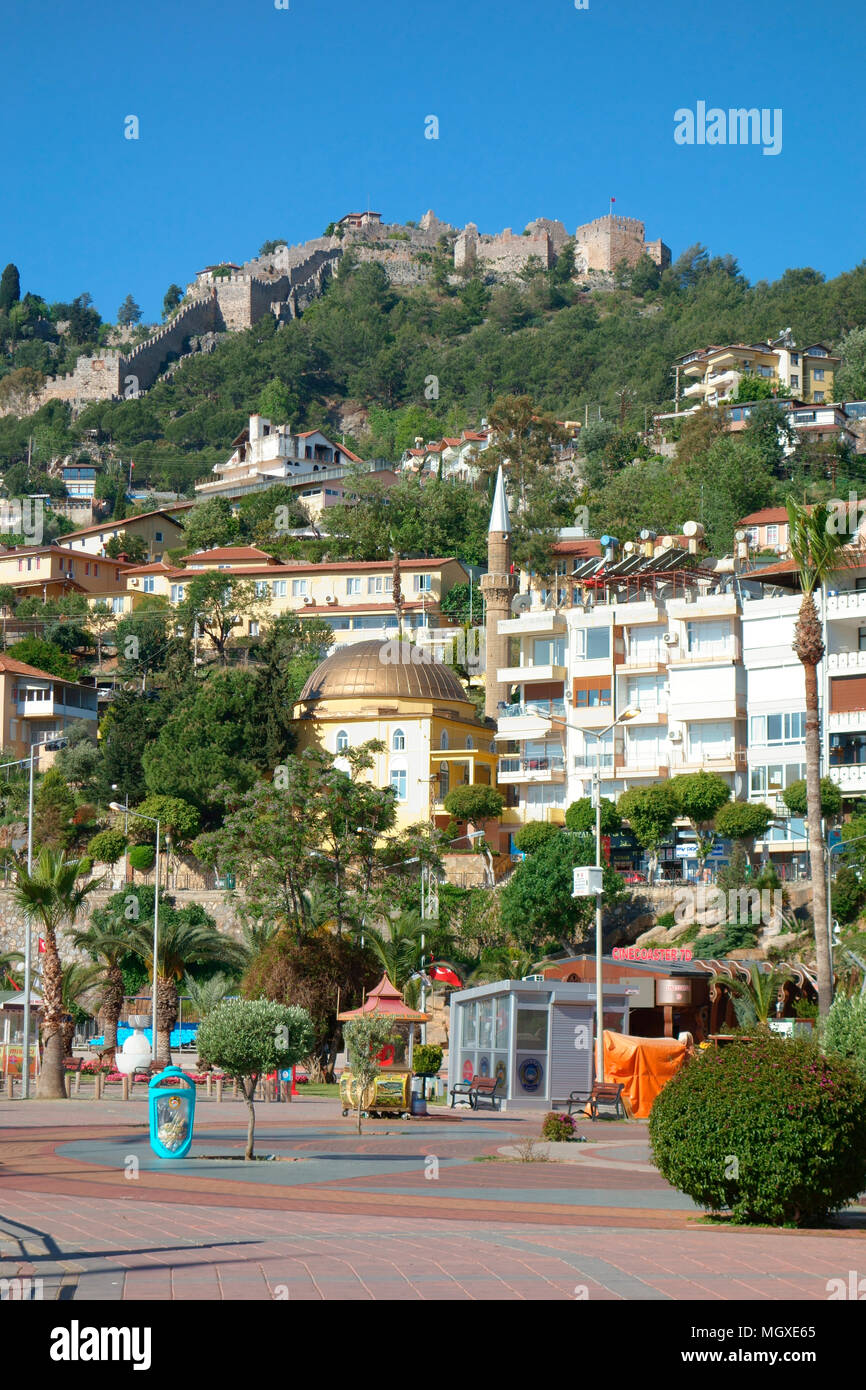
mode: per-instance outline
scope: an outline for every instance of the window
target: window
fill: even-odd
[[[171,603],[177,603],[182,602],[184,598],[184,585],[180,584],[171,584]]]
[[[143,591],[146,593],[151,593],[155,592],[155,578],[152,576],[146,576],[143,581]]]
[[[542,666],[565,665],[565,645],[566,639],[563,637],[551,639],[537,639],[533,640],[532,664]]]
[[[163,540],[163,535],[162,531],[157,530],[155,533],[155,541],[161,543]]]
[[[823,403],[825,398],[824,391],[815,391],[813,393],[814,399],[816,403]]]
[[[260,629],[259,622],[255,620],[250,620],[249,625],[249,635],[257,638],[260,634]]]
[[[113,597],[111,601],[111,606],[113,614],[121,614],[124,610],[124,601],[123,597]]]
[[[336,740],[336,752],[343,752],[349,747],[349,741],[348,734],[343,730],[338,732]]]
[[[349,595],[361,594],[361,579],[358,577],[348,577],[346,580],[346,593]]]
[[[813,369],[812,375],[814,380],[823,382],[825,378],[825,373],[824,369],[819,369],[815,368],[817,369]]]
[[[287,592],[287,587],[286,580],[273,580],[272,591],[274,597],[285,597]]]
[[[395,793],[397,801],[405,801],[407,798],[407,774],[406,769],[392,769],[390,776],[390,784]]]
[[[395,751],[405,751],[405,735],[403,729],[396,729],[393,735],[392,742],[392,749]]]
[[[90,562],[85,563],[85,575],[89,575],[90,573]]]
[[[294,579],[292,582],[292,596],[305,596],[307,593],[307,579]]]
[[[588,660],[607,659],[610,654],[610,628],[600,628],[578,629],[576,633],[576,654],[578,658]]]
[[[866,650],[866,628],[860,627],[858,630],[858,650],[862,651]]]
[[[257,597],[267,597],[270,593],[270,585],[268,581],[264,580],[257,580],[255,583],[255,592]]]
[[[413,578],[413,587],[415,592],[430,592],[432,589],[432,574],[428,573],[424,574],[416,574]]]
[[[467,751],[474,750],[474,741],[471,736],[466,738],[465,747]]]
[[[791,364],[795,366],[799,366],[799,358],[800,356],[798,352],[791,352]]]
[[[449,747],[449,739],[447,730],[443,730],[440,737],[440,750],[447,751]]]
[[[774,545],[778,544],[779,529],[777,524],[773,524],[766,527],[766,537],[768,545]]]
[[[611,692],[609,687],[594,687],[586,689],[575,691],[575,705],[579,708],[589,708],[603,706],[609,706],[611,702]]]
[[[792,388],[795,389],[799,388],[799,374],[795,373],[791,375],[791,379],[790,383]]]

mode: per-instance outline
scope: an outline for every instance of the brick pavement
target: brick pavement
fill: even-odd
[[[644,1128],[635,1124],[580,1127],[593,1142],[574,1147],[574,1163],[504,1162],[497,1150],[538,1131],[538,1116],[433,1114],[429,1120],[369,1122],[360,1140],[333,1101],[310,1098],[293,1105],[259,1106],[259,1150],[300,1156],[299,1163],[159,1162],[148,1151],[141,1102],[0,1102],[0,1277],[42,1277],[45,1297],[97,1302],[117,1299],[462,1300],[525,1299],[822,1301],[828,1281],[866,1265],[862,1211],[827,1231],[755,1231],[699,1225],[695,1209],[648,1165]],[[242,1105],[200,1106],[193,1153],[238,1151],[246,1124]],[[137,1177],[127,1178],[130,1154],[138,1160]],[[431,1156],[438,1161],[438,1177],[428,1177]]]

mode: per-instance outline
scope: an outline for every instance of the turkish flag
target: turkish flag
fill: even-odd
[[[432,978],[441,982],[450,984],[458,988],[462,988],[462,982],[453,970],[446,966],[442,965],[432,965],[429,970],[429,973]]]
[[[46,947],[44,938],[40,936],[38,939],[38,953],[41,954],[45,953]]]

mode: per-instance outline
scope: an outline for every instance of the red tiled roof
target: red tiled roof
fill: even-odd
[[[395,607],[393,603],[343,604],[339,601],[331,604],[323,603],[304,604],[299,612],[317,612],[364,613],[375,613],[382,612],[395,613]],[[425,606],[429,610],[432,604],[425,605],[419,600],[404,600],[402,606],[404,610],[422,610]]]
[[[554,554],[595,556],[601,554],[601,545],[599,539],[587,538],[575,539],[563,540],[555,542],[552,548]]]
[[[66,684],[76,685],[80,683],[60,677],[18,661],[4,654],[0,654],[0,672],[37,677],[41,679],[58,680]]]
[[[179,525],[164,508],[160,508],[149,512],[141,513],[119,520],[110,520],[73,531],[58,539],[60,544],[81,536],[87,536],[98,532],[124,528],[137,521],[151,517],[166,516],[169,521],[180,529]]]
[[[788,523],[788,515],[786,507],[766,507],[739,519],[738,526],[769,524],[781,522]]]
[[[233,562],[240,563],[247,560],[261,560],[265,562],[274,563],[274,557],[268,553],[256,547],[244,546],[236,547],[216,547],[212,549],[189,553],[182,558],[184,565],[193,560],[204,560]]]
[[[754,579],[758,580],[771,579],[777,576],[791,576],[797,573],[798,566],[794,560],[790,559],[781,561],[767,566],[757,567],[742,573],[740,577],[744,579]]]
[[[155,561],[145,564],[137,565],[126,570],[127,577],[132,576],[156,574],[161,573],[169,576],[173,576],[181,572],[178,567],[161,561]]]

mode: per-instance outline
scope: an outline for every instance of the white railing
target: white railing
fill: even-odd
[[[849,591],[844,593],[830,596],[827,602],[827,617],[851,615],[861,616],[866,613],[866,591]]]
[[[828,655],[827,662],[828,672],[858,670],[866,669],[866,651],[842,651]]]
[[[866,727],[866,710],[853,710],[844,712],[830,713],[828,726],[831,731],[863,731]]]

